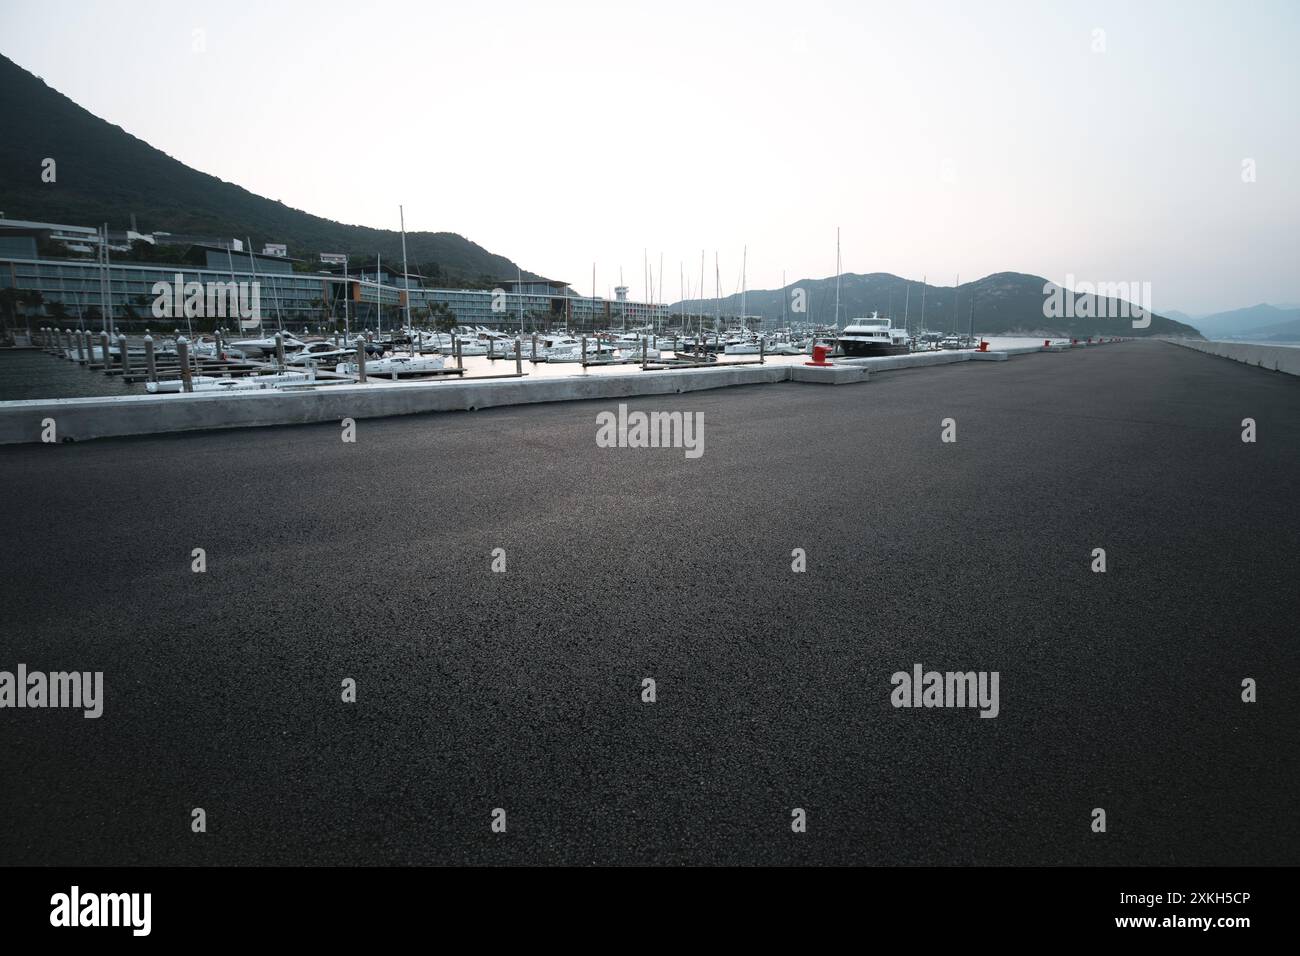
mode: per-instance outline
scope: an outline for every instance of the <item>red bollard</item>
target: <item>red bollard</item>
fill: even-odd
[[[827,367],[833,364],[826,360],[828,350],[826,346],[822,345],[815,345],[813,351],[813,361],[803,363],[808,366]]]

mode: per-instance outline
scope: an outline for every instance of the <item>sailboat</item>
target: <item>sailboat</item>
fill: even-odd
[[[399,377],[426,374],[443,370],[445,366],[445,359],[440,355],[417,355],[415,341],[413,338],[410,355],[395,355],[366,362],[366,375]],[[404,207],[399,206],[403,262],[403,296],[406,330],[413,330],[410,311],[410,285],[404,225]],[[359,365],[354,361],[336,364],[336,372],[343,374],[359,374]]]

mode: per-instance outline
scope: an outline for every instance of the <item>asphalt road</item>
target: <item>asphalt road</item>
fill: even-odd
[[[1300,472],[1300,381],[1161,343],[1141,343],[892,373],[849,388],[787,384],[628,400],[631,409],[703,412],[706,452],[597,448],[595,414],[617,403],[583,402],[359,422],[356,444],[343,444],[336,424],[0,449],[3,607],[0,670],[103,670],[106,702],[100,720],[61,710],[0,710],[0,864],[438,863],[1300,864],[1300,683],[1297,476]],[[1000,715],[984,720],[972,709],[894,709],[890,675],[919,663],[927,669],[998,671]],[[940,442],[941,419],[956,419],[957,442]],[[793,807],[807,810],[807,833],[790,831]],[[191,572],[191,549],[206,549],[207,573]],[[1258,681],[1258,703],[1240,701],[1245,677]],[[190,832],[193,807],[205,808],[207,833]],[[1092,549],[1106,549],[1108,572],[1091,572]],[[1244,417],[1257,420],[1258,442],[1241,442]],[[641,702],[642,678],[657,681],[657,702]],[[506,573],[491,572],[492,549],[506,549]],[[806,549],[807,572],[791,572],[793,548]],[[355,705],[339,700],[347,677],[359,686]],[[1090,831],[1096,807],[1107,810],[1107,832]],[[506,833],[489,829],[496,807],[506,809]]]

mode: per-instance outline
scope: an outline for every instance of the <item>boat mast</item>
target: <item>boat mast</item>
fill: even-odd
[[[105,294],[106,308],[105,316],[107,325],[107,330],[111,339],[114,335],[115,331],[112,304],[112,284],[108,224],[104,223],[103,241]]]
[[[702,248],[701,255],[701,265],[699,291],[700,323],[702,326],[704,311],[704,306],[703,301],[704,297],[705,269],[705,252]],[[683,323],[683,328],[689,328],[688,324]]]
[[[378,252],[377,257],[376,275],[377,291],[376,297],[377,299],[377,336],[382,338],[382,273],[381,269],[382,259],[382,254]]]
[[[681,314],[678,319],[685,319],[686,315],[686,264],[679,260],[677,263],[677,293],[681,298]]]
[[[248,252],[250,260],[250,269],[252,273],[254,283],[257,284],[258,280],[252,249],[251,237],[245,237],[248,244]],[[259,338],[265,338],[264,323],[261,309],[259,302],[258,317],[258,334]]]
[[[404,306],[406,325],[409,330],[411,326],[410,307],[409,275],[404,224],[404,207],[399,204],[399,215],[401,230],[401,236],[403,263],[403,287],[405,291],[405,302]]]
[[[745,317],[747,302],[747,245],[743,247],[742,264],[741,314],[739,319],[742,332],[745,327]]]
[[[717,250],[715,250],[715,328],[720,324],[720,269]],[[701,321],[700,328],[700,333],[702,336],[703,330],[702,319]]]
[[[836,270],[836,294],[835,313],[833,327],[838,329],[838,324],[840,304],[840,277],[842,270],[841,264],[840,227],[837,226],[837,247]]]
[[[922,293],[920,327],[920,331],[926,332],[924,322],[925,300],[926,288],[927,284],[925,274],[923,274]]]
[[[233,264],[233,256],[231,250],[231,246],[227,244],[228,262],[230,272],[231,282],[236,283],[236,279]],[[242,336],[243,331],[243,318],[240,314],[237,308],[235,317],[236,323],[236,333]]]
[[[954,335],[959,334],[958,302],[960,278],[958,273],[954,289],[954,327],[953,331]]]

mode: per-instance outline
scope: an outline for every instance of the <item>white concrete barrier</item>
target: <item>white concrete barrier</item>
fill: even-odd
[[[561,378],[524,378],[332,385],[296,390],[146,395],[50,400],[0,402],[0,444],[42,442],[46,419],[53,419],[56,441],[81,441],[97,438],[227,428],[297,424],[485,408],[534,403],[614,398],[677,393],[742,385],[787,382],[843,384],[866,381],[871,372],[979,361],[1005,361],[1010,354],[1026,354],[1041,351],[1038,346],[981,353],[970,351],[939,351],[873,358],[837,358],[829,368],[779,364],[648,371]]]
[[[832,358],[834,364],[860,366],[866,368],[870,371],[880,371],[958,363],[970,360],[970,351],[946,351],[921,352],[902,355],[861,358]]]
[[[790,380],[795,382],[838,385],[857,383],[867,380],[869,372],[861,366],[837,363],[824,367],[803,365],[803,364],[788,366],[790,373]]]
[[[57,441],[234,427],[266,426],[380,417],[440,411],[469,410],[518,404],[676,393],[750,384],[765,384],[789,380],[788,365],[749,365],[732,368],[645,372],[552,379],[507,379],[383,385],[334,385],[294,391],[262,391],[152,395],[9,402],[0,403],[0,444],[42,441],[44,419],[54,419]]]
[[[1266,369],[1300,376],[1300,348],[1256,344],[1217,342],[1200,340],[1167,338],[1161,340],[1194,350]]]

